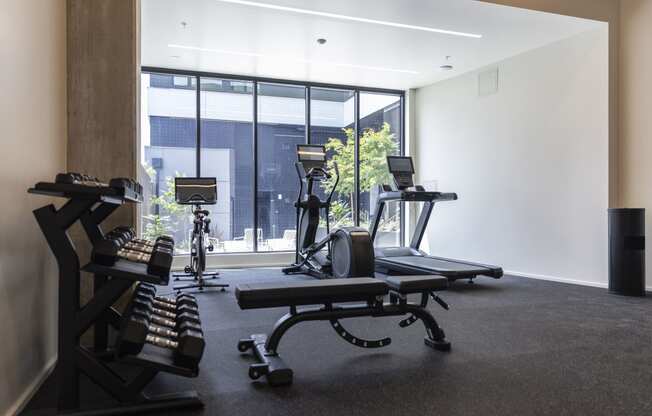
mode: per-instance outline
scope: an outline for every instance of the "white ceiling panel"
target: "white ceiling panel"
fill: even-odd
[[[235,0],[142,0],[142,65],[147,66],[186,69],[210,72],[384,88],[405,89],[422,86],[457,75],[597,27],[603,23],[468,0],[263,0],[257,1]],[[441,71],[440,66],[447,63],[453,65],[453,71]],[[317,44],[319,37],[328,40],[324,45]]]

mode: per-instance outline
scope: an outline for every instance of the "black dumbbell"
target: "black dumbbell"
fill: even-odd
[[[149,332],[156,335],[161,336],[172,339],[176,339],[178,336],[178,332],[166,327],[150,324],[148,327]]]
[[[117,251],[117,257],[127,260],[139,263],[147,264],[148,273],[159,276],[164,277],[168,276],[170,271],[173,257],[172,251],[165,247],[157,247],[151,254],[122,248]]]
[[[117,189],[121,191],[127,189],[131,190],[136,193],[141,194],[143,190],[142,186],[136,181],[130,178],[112,178],[109,182],[108,186]]]
[[[198,308],[185,304],[170,308],[169,306],[160,304],[148,297],[141,294],[136,293],[133,301],[135,306],[149,310],[151,313],[171,319],[176,319],[176,317],[186,313],[193,315],[198,316]]]
[[[162,235],[156,238],[155,242],[147,240],[141,239],[136,238],[136,234],[132,227],[122,226],[118,226],[108,234],[119,235],[127,241],[131,241],[135,243],[147,245],[153,245],[156,243],[161,243],[166,242],[174,247],[174,239],[170,236],[166,235]]]
[[[174,306],[174,309],[157,307],[160,304],[154,304],[151,299],[151,297],[145,296],[142,293],[136,292],[132,300],[133,307],[143,310],[147,310],[150,314],[172,320],[179,320],[180,317],[183,321],[193,322],[199,325],[201,324],[199,317],[198,308],[187,304],[182,304],[178,306]]]
[[[142,240],[137,238],[136,232],[133,227],[129,227],[124,225],[121,225],[117,227],[112,231],[116,231],[128,234],[130,239],[139,241],[148,242],[152,243],[148,240]],[[156,238],[156,241],[160,241],[164,240],[170,242],[170,244],[174,245],[174,237],[167,235],[161,235]]]
[[[88,186],[108,186],[97,178],[73,172],[68,172],[66,173],[60,173],[56,175],[55,181],[56,183],[81,185]]]
[[[169,276],[173,258],[172,252],[168,248],[159,247],[150,254],[122,249],[120,243],[111,239],[104,239],[94,244],[91,256],[93,262],[108,266],[113,266],[118,259],[121,258],[136,262],[147,264],[147,273],[153,275],[165,278]]]
[[[175,320],[177,316],[176,312],[173,312],[155,307],[154,305],[146,300],[143,300],[137,297],[132,300],[134,308],[138,308],[147,310],[151,314],[166,318],[166,319]]]
[[[152,242],[145,240],[132,240],[128,234],[114,230],[106,235],[104,238],[115,241],[120,248],[143,252],[149,254],[151,254],[158,246],[173,251],[175,246],[166,239],[157,239],[156,242]]]
[[[174,303],[159,300],[154,296],[147,292],[138,290],[135,295],[142,300],[152,303],[153,306],[162,309],[175,312],[180,314],[186,311],[198,313],[198,306],[197,302],[193,299],[188,298],[184,298]]]
[[[121,354],[138,354],[146,343],[173,350],[176,363],[185,366],[196,366],[201,359],[205,346],[205,341],[201,332],[190,329],[186,329],[176,334],[175,338],[164,337],[150,331],[151,326],[145,318],[137,316],[130,316],[128,320],[123,321],[123,328],[121,328],[121,335],[118,349]]]
[[[174,248],[173,246],[166,242],[157,242],[153,245],[146,244],[142,244],[135,242],[131,241],[127,243],[121,248],[134,251],[139,251],[148,254],[152,253],[159,248],[164,248],[172,252],[173,252]]]
[[[110,238],[108,237],[118,240],[123,244],[131,243],[140,245],[145,246],[153,246],[157,244],[162,244],[164,243],[173,246],[174,244],[168,238],[164,237],[159,237],[154,241],[139,239],[134,238],[134,234],[130,232],[123,230],[119,229],[115,229],[108,233],[107,233],[105,237]]]
[[[166,327],[179,333],[185,330],[191,329],[202,333],[201,327],[201,323],[197,314],[191,314],[186,312],[180,315],[176,316],[176,319],[171,319],[151,313],[150,310],[137,307],[134,305],[131,313],[135,316],[139,316],[145,319],[149,322],[161,326]]]
[[[185,293],[178,295],[173,298],[171,298],[156,296],[156,287],[153,285],[144,282],[140,282],[136,288],[136,292],[141,292],[147,295],[152,297],[158,301],[167,303],[175,306],[180,303],[184,303],[191,305],[197,306],[197,302],[195,297],[193,295]]]

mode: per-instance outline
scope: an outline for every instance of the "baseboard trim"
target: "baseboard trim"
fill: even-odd
[[[575,279],[564,278],[555,276],[544,275],[521,272],[520,271],[506,270],[503,274],[508,275],[529,278],[533,279],[550,281],[562,283],[606,289],[608,288],[608,283],[594,282]],[[646,291],[652,291],[652,286],[646,286]]]
[[[22,411],[45,381],[54,369],[57,359],[56,355],[49,360],[40,372],[13,404],[9,407],[7,415],[17,415]]]

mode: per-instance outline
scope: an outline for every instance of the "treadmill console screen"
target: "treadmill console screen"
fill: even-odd
[[[297,156],[298,160],[303,166],[306,172],[313,168],[318,167],[324,167],[326,163],[326,150],[324,146],[318,145],[312,145],[298,144],[297,147]]]
[[[217,203],[217,186],[215,177],[196,178],[184,177],[175,177],[175,197],[177,204],[186,205],[212,205]]]
[[[394,180],[398,189],[404,189],[415,186],[414,185],[413,179],[414,169],[411,156],[388,156],[387,159],[388,166],[390,173],[394,176]]]

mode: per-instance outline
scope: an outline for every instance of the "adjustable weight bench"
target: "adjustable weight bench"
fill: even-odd
[[[235,293],[241,309],[253,309],[279,307],[287,306],[291,311],[278,320],[269,336],[265,334],[255,334],[238,342],[238,348],[242,353],[252,349],[258,362],[249,367],[249,376],[255,380],[264,375],[272,386],[291,384],[293,373],[278,355],[277,349],[281,339],[288,329],[301,322],[310,321],[329,321],[336,333],[346,341],[355,346],[362,348],[380,348],[391,344],[391,338],[372,340],[362,339],[351,334],[338,320],[346,318],[396,316],[409,315],[398,324],[402,327],[407,327],[418,320],[422,321],[426,330],[424,341],[427,346],[440,351],[448,351],[451,345],[445,338],[445,334],[426,307],[430,296],[441,306],[448,310],[448,305],[433,292],[449,287],[447,277],[431,275],[422,276],[391,276],[386,279],[366,278],[356,278],[244,284],[237,286]],[[420,292],[422,298],[419,303],[408,302],[407,295]],[[298,310],[296,306],[323,305]],[[358,302],[358,304],[340,304],[344,302]],[[385,296],[389,294],[389,302],[384,302]]]

